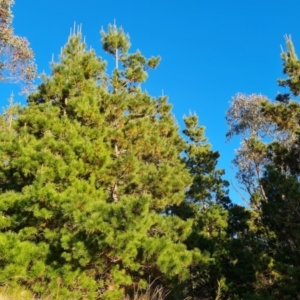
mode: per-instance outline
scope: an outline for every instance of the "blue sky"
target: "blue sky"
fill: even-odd
[[[92,46],[100,56],[104,56],[101,48],[99,30],[115,20],[131,36],[132,52],[139,48],[145,56],[159,55],[163,58],[158,69],[150,73],[150,78],[144,86],[153,96],[161,95],[162,91],[169,96],[169,102],[173,104],[173,112],[181,126],[184,113],[196,112],[200,119],[200,124],[206,126],[206,135],[213,148],[221,153],[218,167],[226,169],[226,179],[230,180],[235,175],[230,171],[231,161],[234,156],[234,150],[239,144],[238,140],[226,144],[225,139],[226,128],[225,113],[229,106],[229,101],[238,92],[249,94],[260,93],[274,99],[278,90],[276,79],[282,76],[282,63],[280,57],[280,45],[284,45],[284,34],[291,34],[296,48],[300,48],[299,16],[300,0],[195,0],[178,1],[164,0],[84,0],[16,0],[13,10],[14,16],[14,26],[16,34],[27,37],[35,53],[38,71],[49,73],[49,64],[53,53],[57,60],[61,47],[66,43],[70,30],[75,22],[82,25],[82,30],[88,45]],[[18,94],[15,86],[1,84],[1,107],[6,105],[6,100],[13,89]],[[231,195],[234,200],[239,201],[238,196],[231,190]],[[26,103],[24,98],[18,98],[20,102]]]

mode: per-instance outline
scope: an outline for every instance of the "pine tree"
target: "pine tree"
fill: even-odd
[[[190,175],[181,156],[186,144],[179,134],[177,125],[171,113],[171,106],[165,97],[153,98],[140,87],[146,79],[148,69],[155,69],[160,59],[156,57],[146,59],[139,51],[129,54],[129,37],[113,24],[106,33],[102,31],[103,49],[114,56],[117,64],[110,77],[105,71],[105,64],[92,49],[88,50],[82,41],[80,31],[71,35],[60,56],[60,62],[52,64],[52,75],[44,78],[37,91],[29,96],[27,107],[22,108],[14,122],[13,131],[9,138],[4,134],[1,138],[1,158],[3,163],[0,168],[1,188],[2,192],[0,196],[2,246],[2,283],[25,285],[38,295],[49,293],[65,299],[73,298],[102,299],[119,299],[125,294],[146,286],[152,280],[166,288],[171,288],[188,276],[188,267],[199,251],[186,248],[184,243],[192,229],[192,221],[169,213],[171,208],[180,204],[185,199],[185,192],[191,183]],[[8,251],[12,254],[3,259]]]
[[[198,125],[198,118],[195,114],[184,118],[185,126],[183,133],[187,140],[184,152],[184,159],[186,167],[192,178],[192,183],[186,191],[185,200],[178,206],[172,207],[172,213],[180,217],[185,220],[188,219],[192,220],[192,231],[185,243],[189,249],[199,249],[200,253],[195,259],[190,267],[190,271],[189,278],[179,287],[182,291],[180,299],[191,297],[187,299],[215,299],[221,296],[225,287],[225,279],[222,269],[223,262],[221,257],[226,250],[224,247],[227,242],[228,211],[223,204],[225,201],[230,202],[226,190],[228,183],[222,177],[225,171],[217,169],[216,165],[219,157],[219,153],[212,150],[204,134],[205,127]]]
[[[278,82],[279,86],[288,87],[294,96],[299,96],[300,92],[300,79],[299,75],[300,63],[298,58],[292,41],[291,36],[285,35],[285,39],[287,48],[287,51],[282,50],[281,56],[283,61],[283,73],[289,77],[286,79],[279,79]],[[276,100],[286,103],[289,101],[290,97],[289,93],[284,94],[279,94]]]

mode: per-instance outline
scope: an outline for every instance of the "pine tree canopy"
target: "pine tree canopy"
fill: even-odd
[[[185,134],[191,139],[191,143],[180,136],[178,126],[171,112],[171,106],[165,96],[154,98],[144,91],[141,84],[147,79],[149,69],[155,69],[160,61],[159,57],[146,58],[138,51],[130,54],[129,36],[114,25],[110,25],[107,32],[101,31],[103,49],[114,57],[116,65],[111,75],[107,74],[105,61],[98,57],[93,49],[88,50],[80,31],[71,34],[61,53],[59,61],[52,63],[52,75],[43,77],[36,91],[28,95],[28,106],[22,107],[12,104],[1,118],[0,206],[1,216],[1,283],[26,286],[37,295],[51,294],[66,299],[118,299],[138,288],[144,288],[153,280],[171,289],[189,277],[189,266],[209,261],[209,255],[201,253],[198,246],[188,242],[195,233],[204,229],[200,223],[211,222],[217,231],[225,226],[224,220],[211,211],[202,220],[199,215],[205,201],[211,201],[214,193],[220,195],[223,184],[221,171],[215,171],[218,154],[211,151],[196,116],[187,117]],[[177,209],[184,204],[193,206],[194,213],[188,216]],[[219,211],[221,207],[212,205],[212,210]],[[212,226],[209,233],[215,234]]]

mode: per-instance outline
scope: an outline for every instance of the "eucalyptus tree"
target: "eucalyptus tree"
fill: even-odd
[[[13,0],[0,0],[0,82],[18,82],[24,84],[24,91],[27,91],[36,75],[36,67],[34,61],[34,55],[27,39],[14,34],[14,29],[12,25],[13,16],[12,12]]]

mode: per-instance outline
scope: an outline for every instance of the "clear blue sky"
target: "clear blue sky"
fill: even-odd
[[[282,63],[280,57],[280,45],[284,45],[284,34],[291,34],[296,48],[300,50],[299,16],[300,10],[300,0],[188,0],[184,1],[168,0],[84,0],[17,0],[13,8],[15,33],[27,37],[35,53],[39,72],[45,71],[49,74],[49,64],[53,53],[57,59],[61,47],[65,44],[71,28],[75,22],[82,25],[82,30],[87,42],[102,56],[99,31],[115,21],[131,36],[132,50],[140,49],[145,56],[159,55],[163,58],[158,69],[150,73],[149,80],[144,86],[153,96],[161,95],[162,91],[169,96],[169,100],[174,106],[173,111],[180,125],[182,125],[182,117],[190,111],[198,113],[200,124],[206,126],[206,134],[213,148],[221,153],[219,167],[226,170],[228,180],[233,177],[230,170],[231,161],[234,156],[234,148],[238,147],[239,142],[225,143],[225,135],[227,128],[225,120],[225,112],[228,108],[230,99],[238,92],[249,94],[254,93],[261,93],[273,100],[279,88],[276,83],[277,78],[282,76]],[[1,108],[4,104],[14,86],[1,84]],[[238,202],[238,196],[231,190],[231,197]]]

